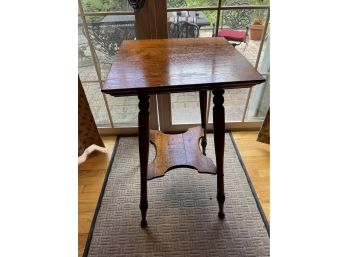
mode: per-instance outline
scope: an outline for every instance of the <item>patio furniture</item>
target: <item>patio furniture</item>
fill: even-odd
[[[177,12],[176,15],[168,17],[171,22],[177,23],[181,21],[185,21],[196,24],[199,28],[199,29],[203,26],[210,26],[210,22],[209,21],[202,11],[180,11],[182,12]]]
[[[186,21],[181,21],[177,23],[179,31],[179,33],[178,37],[181,38],[198,38],[199,36],[199,26],[193,23],[190,23]]]
[[[168,33],[168,38],[198,38],[199,36],[199,29],[198,25],[184,21],[181,21],[177,23],[171,22],[170,21],[167,23]]]
[[[234,46],[244,43],[246,44],[245,48],[246,48],[248,44],[249,36],[248,31],[249,33],[249,27],[246,27],[246,30],[240,31],[242,30],[225,29],[219,30],[218,33],[218,37],[223,37],[229,41],[232,41],[232,43]]]
[[[237,9],[233,10],[222,10],[221,15],[222,16],[220,28],[217,35],[219,37],[223,37],[230,41],[234,46],[239,45],[242,43],[246,43],[245,48],[247,47],[249,39],[249,28],[254,15],[254,11],[249,9]],[[248,3],[235,3],[232,5],[248,5]],[[228,28],[224,28],[227,24]],[[215,27],[213,33],[215,35]]]
[[[168,21],[167,24],[167,28],[168,38],[179,38],[179,28],[178,24],[170,21]]]

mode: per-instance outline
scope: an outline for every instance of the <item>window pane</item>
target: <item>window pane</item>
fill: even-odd
[[[86,12],[97,12],[116,11],[133,11],[128,2],[128,0],[82,0],[82,5],[85,13]]]
[[[138,126],[138,101],[139,103],[137,96],[118,97],[114,97],[109,95],[106,95],[106,96],[111,114],[115,127],[125,127]]]
[[[81,81],[98,81],[98,79],[94,64],[92,58],[91,53],[83,28],[81,19],[79,17],[78,30],[78,70]]]
[[[171,8],[186,7],[200,7],[217,6],[218,4],[218,0],[167,0],[167,8]]]
[[[101,73],[102,80],[105,80],[110,68],[114,58],[119,48],[124,40],[134,40],[136,36],[135,33],[135,19],[134,15],[108,15],[106,16],[97,16],[93,17],[95,21],[89,21],[88,26],[90,34],[98,59],[100,65]]]
[[[268,77],[266,81],[266,82],[255,86],[253,87],[245,120],[246,121],[263,121],[270,105],[270,82]]]
[[[187,93],[179,93],[171,94],[172,124],[201,124],[200,115],[199,92],[189,92]],[[225,118],[225,122],[232,122],[241,121],[243,117],[244,111],[249,89],[229,89],[225,91],[224,96]],[[211,95],[210,107],[209,114],[209,123],[213,122],[213,95]]]
[[[245,56],[248,61],[254,66],[255,66],[260,45],[263,33],[265,27],[265,23],[268,10],[266,9],[259,10],[253,9],[239,9],[235,10],[222,10],[220,18],[219,32],[223,30],[225,31],[234,31],[245,32],[247,36],[244,42],[240,42],[233,39],[233,37],[231,38],[225,37],[232,44],[236,44],[236,48],[241,54]],[[253,26],[256,21],[259,21],[261,25]]]
[[[106,16],[87,16],[86,18],[88,29],[97,57],[97,62],[100,68],[102,82],[106,79],[108,72],[120,46],[124,40],[135,40],[135,19],[134,15],[108,15]],[[111,127],[103,96],[100,89],[99,83],[84,83],[84,81],[93,80],[98,81],[92,57],[83,28],[81,19],[79,19],[79,73],[85,89],[90,106],[98,127]],[[115,126],[137,126],[137,97],[123,97],[117,98],[106,95],[106,97],[112,118]]]
[[[83,87],[92,113],[97,126],[98,127],[111,127],[103,97],[101,92],[99,83],[86,83],[82,82]]]
[[[216,24],[217,12],[218,11],[200,11],[202,12],[197,12],[200,16],[204,17],[208,20],[209,24],[200,26],[200,37],[212,37],[214,33],[213,31],[214,29],[214,24]]]
[[[249,89],[244,88],[246,89],[229,89],[225,90],[224,97],[225,119],[226,122],[237,122],[242,121],[244,111],[248,94]],[[210,108],[209,113],[209,117],[208,122],[211,123],[213,122],[213,95],[211,95]]]
[[[216,11],[180,11],[176,12],[167,12],[167,21],[175,24],[181,21],[186,21],[193,24],[197,25],[198,29],[198,33],[199,37],[212,37],[213,33],[213,28],[216,21],[216,17],[217,13]],[[183,37],[183,35],[177,32],[175,25],[168,24],[168,37],[171,38],[179,37]],[[189,36],[184,37],[196,37],[193,35]]]
[[[188,92],[184,93],[175,93],[171,94],[171,100],[172,120],[172,124],[192,124],[196,123],[200,124],[200,114],[199,93],[197,92]]]
[[[253,89],[249,103],[248,110],[246,118],[247,121],[258,121],[263,120],[265,116],[270,105],[270,82],[269,78],[270,68],[270,42],[269,36],[267,36],[263,49],[261,57],[262,57],[258,68],[258,71],[265,76],[266,82],[260,85],[256,85]]]

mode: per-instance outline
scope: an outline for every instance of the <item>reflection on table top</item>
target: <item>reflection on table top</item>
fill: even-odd
[[[249,87],[266,81],[249,62],[223,38],[186,38],[184,39],[167,39],[124,41],[113,63],[103,87],[102,91],[115,96],[132,95],[143,93],[151,94],[158,93],[180,92],[222,88],[242,88]]]

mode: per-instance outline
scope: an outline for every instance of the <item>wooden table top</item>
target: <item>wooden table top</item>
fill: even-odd
[[[149,40],[137,40],[123,41],[118,54],[116,56],[103,87],[102,92],[116,96],[121,96],[143,94],[147,94],[170,93],[203,90],[209,90],[223,88],[241,88],[250,87],[266,81],[249,62],[223,38],[219,37],[212,38],[163,39]]]

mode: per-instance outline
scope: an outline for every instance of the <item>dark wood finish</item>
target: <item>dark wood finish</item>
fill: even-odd
[[[207,143],[206,136],[206,132],[207,116],[206,118],[207,110],[207,91],[205,90],[201,91],[199,91],[200,105],[201,123],[201,125],[204,130],[204,136],[203,136],[201,141],[202,151],[204,155],[206,155],[206,151],[205,153]]]
[[[204,173],[216,174],[216,167],[211,159],[203,155],[199,147],[199,139],[204,136],[204,129],[200,126],[190,128],[186,133],[180,134],[169,135],[158,131],[150,130],[150,140],[156,149],[156,158],[149,164],[148,169],[147,178],[148,180],[162,176],[169,170],[179,167],[187,167],[195,169],[199,172]]]
[[[215,151],[216,155],[217,177],[217,199],[219,206],[219,210],[218,214],[219,218],[223,219],[225,215],[223,209],[225,199],[224,188],[224,173],[223,169],[224,161],[225,132],[225,112],[223,104],[224,100],[223,93],[224,95],[224,90],[218,89],[220,90],[213,90],[213,96],[214,94],[213,101],[214,105],[213,110],[213,117],[214,137]]]
[[[166,27],[167,19],[166,4],[166,0],[146,0],[142,8],[135,11],[135,15],[136,25],[135,27],[137,40],[142,39],[150,39],[167,38],[167,25]]]
[[[146,216],[146,212],[148,207],[147,194],[147,170],[148,166],[149,146],[149,95],[139,95],[139,106],[138,104],[139,110],[138,118],[139,148],[140,167],[141,179],[141,187],[140,204],[140,208],[142,217],[141,224],[142,228],[147,226]]]
[[[241,88],[250,87],[266,81],[249,62],[223,38],[191,38],[189,39],[170,39],[148,40],[124,41],[106,79],[102,91],[113,96],[138,95],[139,99],[139,147],[141,178],[141,192],[140,207],[142,216],[141,227],[147,226],[146,213],[148,207],[147,194],[147,179],[163,175],[168,169],[184,165],[194,168],[201,172],[217,173],[217,199],[219,206],[219,217],[224,218],[223,206],[225,201],[223,171],[224,154],[225,120],[223,101],[224,88]],[[159,132],[151,132],[151,139],[157,148],[157,156],[154,162],[149,165],[149,176],[148,173],[149,135],[149,95],[163,93],[169,93],[195,91],[200,91],[202,127],[205,127],[206,111],[206,90],[212,90],[214,97],[213,119],[216,160],[216,168],[211,166],[212,161],[199,151],[199,137],[205,136],[203,128],[194,128],[181,135],[165,135]],[[151,13],[150,6],[156,4],[163,4],[164,1],[147,0],[142,9],[136,12],[137,18],[137,24],[145,22],[145,13]],[[150,38],[158,32],[153,26],[157,24],[152,22],[143,36],[137,34],[137,38]],[[168,145],[169,149],[165,149]]]
[[[256,84],[266,81],[249,62],[223,38],[189,38],[187,39],[165,39],[147,40],[123,41],[120,50],[113,63],[102,90],[105,93],[116,96],[135,95],[142,93],[150,94],[182,92],[190,91],[207,90],[222,88],[241,88],[250,87]]]

